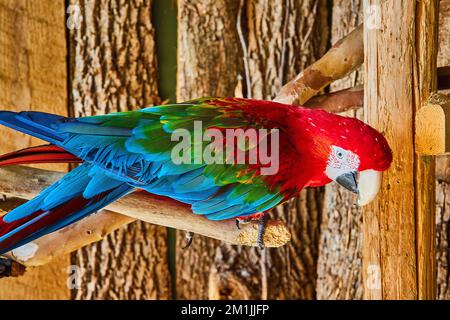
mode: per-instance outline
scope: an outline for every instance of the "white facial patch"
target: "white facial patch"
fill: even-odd
[[[331,148],[331,152],[328,159],[326,168],[325,172],[328,177],[332,180],[336,180],[336,178],[343,174],[355,171],[358,171],[360,161],[358,156],[352,152],[339,147],[333,145]]]

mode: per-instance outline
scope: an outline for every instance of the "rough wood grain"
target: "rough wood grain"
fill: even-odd
[[[0,108],[17,111],[22,110],[36,110],[62,114],[67,114],[66,61],[66,44],[65,40],[64,1],[45,0],[39,1],[13,1],[5,0],[0,3],[0,88]],[[20,278],[0,279],[0,299],[69,299],[69,294],[66,283],[69,260],[67,256],[63,256],[52,264],[41,268],[30,271]],[[29,136],[1,127],[0,132],[2,138],[0,151],[3,153],[30,146],[38,142]],[[66,170],[67,166],[52,166],[53,169]],[[0,203],[1,209],[8,209],[8,203]],[[9,204],[18,204],[13,201]]]
[[[368,299],[382,299],[417,298],[417,274],[415,244],[414,164],[413,135],[413,78],[415,26],[415,3],[403,1],[389,2],[382,3],[376,0],[364,0],[364,8],[374,5],[382,14],[379,29],[365,29],[365,118],[367,122],[385,134],[393,151],[394,159],[391,168],[383,177],[382,189],[375,201],[364,210],[363,274],[364,284],[364,297]],[[398,24],[399,18],[403,24]]]
[[[356,197],[336,184],[331,184],[325,188],[324,210],[321,223],[318,266],[317,299],[362,299],[362,281],[361,277],[362,251],[362,212],[356,205]],[[332,43],[336,42],[357,26],[362,23],[362,0],[333,0],[331,39]],[[331,85],[331,91],[352,87],[363,82],[363,74],[360,67],[355,72]],[[363,110],[346,112],[345,115],[362,118]]]
[[[403,1],[382,3],[376,0],[364,0],[364,9],[374,4],[382,16],[379,29],[365,29],[365,118],[367,122],[385,134],[393,151],[394,159],[391,168],[383,177],[382,189],[375,201],[364,210],[363,276],[364,282],[364,297],[368,299],[382,299],[417,298],[417,276],[415,242],[415,234],[414,175],[413,124],[413,97],[414,33],[415,3]],[[400,18],[403,24],[397,24]]]
[[[364,32],[365,44],[365,118],[367,122],[384,133],[393,150],[394,158],[391,168],[385,173],[381,192],[375,201],[364,209],[363,279],[365,299],[402,299],[433,298],[434,226],[434,162],[430,159],[419,158],[415,156],[414,147],[413,117],[416,110],[436,86],[436,55],[437,19],[429,19],[436,16],[437,1],[425,1],[418,3],[406,1],[386,2],[375,0],[364,0],[366,18],[375,11],[368,8],[374,5],[380,15],[379,26],[365,26]],[[403,24],[398,24],[399,18]]]
[[[423,300],[436,299],[436,217],[435,170],[435,156],[425,156],[417,154],[416,146],[414,146],[416,154],[415,159],[416,229],[416,244],[418,288],[418,298]],[[427,0],[416,3],[415,47],[416,61],[414,77],[414,109],[415,115],[423,105],[429,101],[429,97],[437,90],[437,68],[439,0]]]
[[[75,116],[93,115],[149,106],[158,102],[157,77],[155,54],[154,32],[151,20],[151,0],[140,0],[131,2],[120,0],[71,0],[69,4],[79,6],[83,18],[80,29],[74,28],[70,32],[70,68],[72,111]],[[166,299],[171,297],[171,285],[167,255],[167,232],[165,228],[138,222],[124,227],[100,242],[83,249],[72,255],[72,264],[77,265],[85,270],[81,282],[81,289],[72,291],[72,299]]]

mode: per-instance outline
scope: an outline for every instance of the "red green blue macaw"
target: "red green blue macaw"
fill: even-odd
[[[237,98],[203,98],[187,102],[146,108],[141,110],[78,118],[70,118],[39,112],[0,112],[0,123],[48,142],[52,145],[27,150],[0,158],[0,164],[51,162],[66,161],[83,163],[33,199],[14,209],[0,219],[0,255],[83,218],[136,189],[143,189],[153,194],[165,196],[189,204],[194,214],[204,215],[208,219],[218,220],[249,217],[266,211],[296,195],[305,187],[323,186],[334,180],[351,191],[359,194],[361,206],[373,199],[379,188],[381,172],[389,168],[392,160],[392,152],[385,138],[377,131],[359,120],[322,111],[272,102]],[[202,162],[174,163],[171,152],[178,142],[172,140],[172,135],[178,128],[192,133],[196,121],[202,123],[202,130],[258,129],[278,130],[279,158],[276,174],[262,175],[264,164],[260,161],[249,163],[206,163]],[[241,146],[248,156],[250,149],[267,141],[270,134]],[[195,142],[191,142],[188,151],[191,158],[197,157]],[[229,144],[225,135],[220,143]],[[201,142],[203,148],[209,142]]]

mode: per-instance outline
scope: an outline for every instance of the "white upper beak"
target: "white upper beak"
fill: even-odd
[[[359,193],[358,202],[358,206],[364,206],[371,202],[375,198],[379,191],[381,186],[382,176],[382,172],[373,170],[368,170],[362,171],[359,173],[358,186]]]

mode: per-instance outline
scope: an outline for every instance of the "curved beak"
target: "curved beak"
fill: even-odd
[[[360,171],[358,182],[359,194],[358,201],[358,205],[361,206],[367,205],[369,203],[375,198],[379,191],[381,187],[382,177],[382,172],[373,170],[366,170],[361,172]]]
[[[341,175],[337,177],[335,181],[348,190],[359,195],[358,198],[358,206],[364,206],[371,202],[375,198],[379,191],[381,186],[382,176],[382,172],[377,171],[373,170],[366,170],[359,173],[359,178],[357,178],[357,172],[355,171],[346,173]]]
[[[358,186],[357,177],[357,173],[356,171],[352,171],[341,175],[337,177],[335,181],[348,190],[354,193],[359,193]]]

